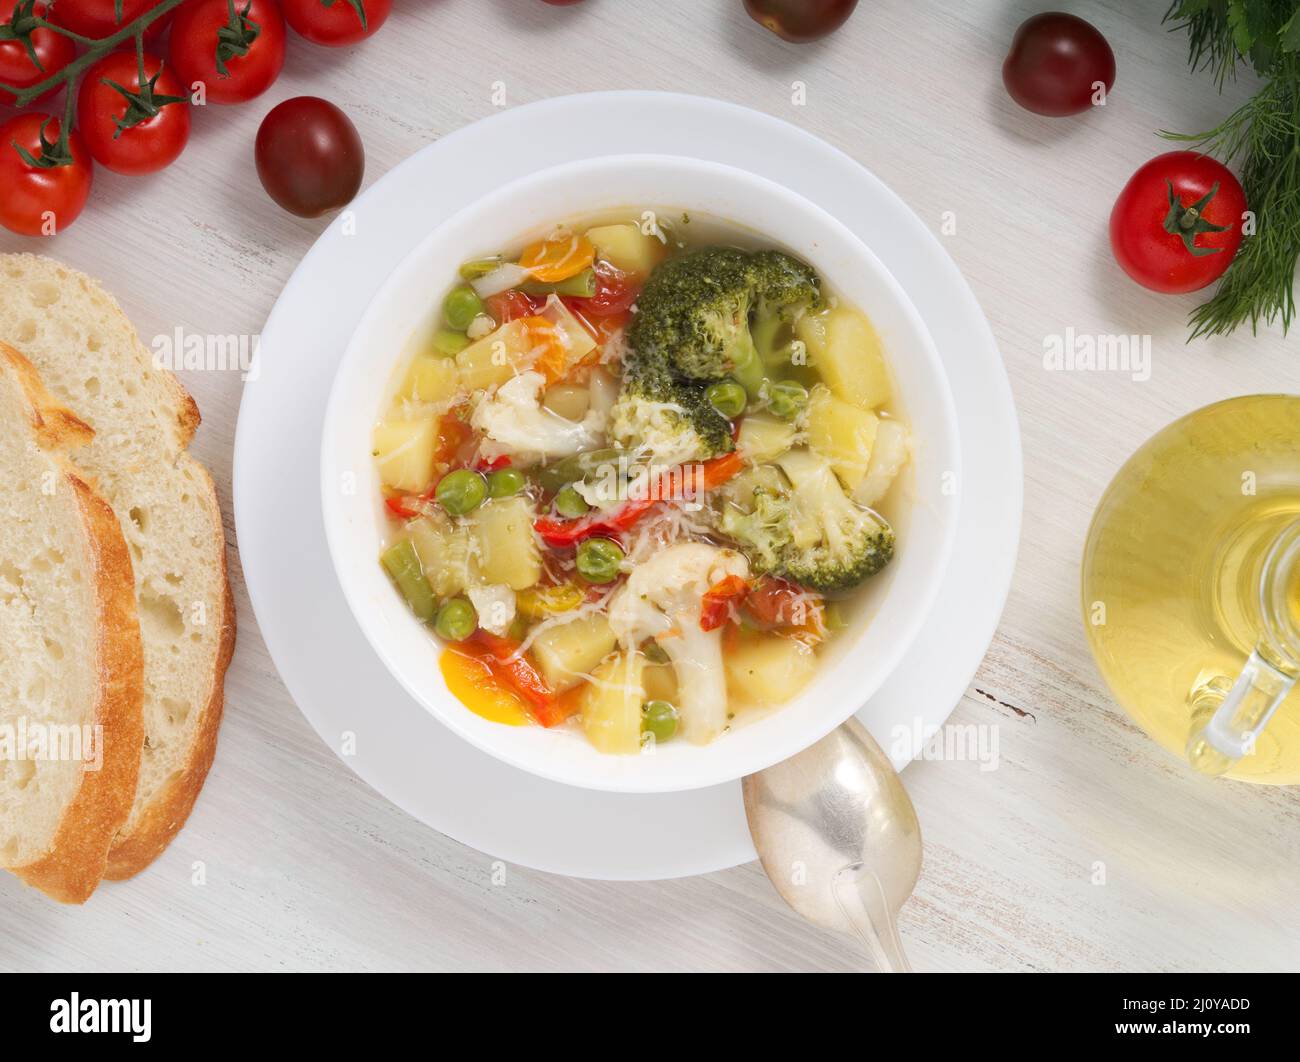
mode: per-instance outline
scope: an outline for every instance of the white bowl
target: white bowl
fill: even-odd
[[[894,670],[932,608],[950,555],[957,523],[960,474],[956,416],[944,370],[923,321],[896,281],[863,242],[821,208],[778,184],[737,168],[671,155],[621,155],[558,166],[511,183],[454,216],[430,234],[387,279],[354,332],[334,382],[323,429],[321,480],[324,523],[333,563],[349,606],[374,650],[407,691],[436,718],[481,750],[540,777],[592,789],[625,792],[669,792],[726,783],[781,761],[812,744],[857,711]],[[546,232],[558,222],[631,209],[723,219],[812,264],[839,296],[868,314],[881,338],[895,380],[897,405],[910,424],[915,443],[905,503],[892,515],[899,534],[895,559],[884,572],[864,585],[865,606],[854,610],[851,624],[824,649],[815,681],[793,702],[735,727],[705,748],[675,740],[639,756],[608,756],[597,752],[577,729],[504,726],[477,717],[448,692],[437,665],[441,646],[413,617],[377,562],[388,526],[371,449],[372,431],[391,397],[395,369],[417,333],[427,329],[461,262]]]

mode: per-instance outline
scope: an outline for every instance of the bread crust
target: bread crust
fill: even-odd
[[[236,645],[236,617],[226,555],[223,549],[222,566],[224,593],[221,643],[215,668],[211,693],[195,736],[190,759],[181,775],[169,783],[144,811],[136,827],[130,834],[120,833],[109,853],[105,878],[116,881],[129,879],[148,867],[168,846],[185,824],[204,785],[215,756],[219,727],[224,712],[224,681]],[[215,486],[200,465],[210,487],[213,506],[217,507]]]
[[[61,455],[66,448],[83,444],[94,434],[81,420],[51,399],[32,364],[11,348],[0,342],[0,358],[13,369],[29,400],[33,428],[42,447],[58,466],[77,503],[87,534],[96,604],[98,693],[93,724],[102,728],[102,758],[99,771],[83,771],[81,785],[64,814],[47,854],[33,863],[12,869],[18,877],[63,903],[85,903],[103,877],[113,839],[131,812],[136,790],[143,740],[144,663],[131,556],[113,510]]]

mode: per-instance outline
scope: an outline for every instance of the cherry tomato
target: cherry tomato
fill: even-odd
[[[1099,83],[1103,84],[1108,95],[1114,83],[1116,70],[1114,54],[1105,38],[1093,25],[1074,15],[1056,12],[1048,12],[1031,17],[1018,28],[1003,66],[1003,80],[1009,94],[1021,107],[1045,116],[1066,116],[1088,111]]]
[[[115,52],[100,60],[88,70],[80,85],[77,104],[78,127],[94,160],[111,171],[129,175],[141,175],[162,170],[177,159],[188,142],[191,122],[190,108],[180,85],[158,57],[145,53],[146,85],[141,87],[137,57],[131,52]],[[117,83],[131,94],[129,98],[109,82]],[[118,122],[136,122],[120,129]]]
[[[1242,242],[1243,215],[1247,208],[1244,191],[1234,174],[1214,158],[1189,151],[1177,151],[1159,155],[1138,169],[1120,193],[1110,217],[1110,241],[1117,263],[1138,283],[1153,290],[1168,293],[1190,292],[1205,287],[1226,272]]]
[[[278,77],[284,64],[286,45],[286,32],[283,18],[274,0],[187,0],[176,10],[169,46],[169,58],[172,70],[187,89],[199,81],[205,85],[206,101],[219,104],[247,102],[265,92]]]
[[[583,1],[581,0],[542,0],[552,6],[572,6]]]
[[[639,289],[626,274],[606,262],[597,261],[594,266],[596,278],[596,295],[589,297],[568,297],[562,300],[583,317],[612,317],[626,312],[638,298]]]
[[[270,197],[284,209],[298,216],[312,218],[343,206],[354,198],[362,183],[365,165],[364,147],[356,128],[344,112],[332,103],[316,97],[302,96],[285,101],[273,108],[263,121],[256,136],[255,153],[258,176]]]
[[[535,300],[522,291],[511,290],[486,297],[484,301],[488,313],[499,326],[513,320],[536,315],[544,304],[544,299]]]
[[[60,130],[60,119],[37,113],[28,113],[13,118],[0,126],[0,186],[5,192],[0,198],[0,225],[16,233],[31,236],[55,235],[73,223],[84,207],[92,185],[93,167],[89,153],[80,135],[74,131],[69,138],[70,163],[60,166],[34,166],[23,158],[15,146],[23,148],[37,162],[54,157]]]
[[[157,5],[160,0],[122,0],[122,16],[120,20],[116,17],[116,0],[57,0],[51,20],[77,34],[93,39],[101,39],[111,35]],[[153,39],[159,35],[171,19],[170,14],[153,22],[146,31],[146,39]]]
[[[754,20],[785,40],[797,43],[810,42],[829,35],[840,28],[854,12],[859,0],[744,0],[746,10]]]
[[[354,44],[371,36],[381,28],[391,13],[392,0],[280,0],[285,20],[298,34],[315,44],[334,47]]]
[[[0,82],[22,89],[31,87],[58,73],[76,57],[76,48],[72,40],[50,29],[31,25],[32,18],[46,17],[47,4],[35,3],[30,9],[20,0],[15,1],[8,24],[0,24],[0,28],[7,28],[14,36],[10,39],[0,41]],[[0,92],[0,104],[13,104],[17,98],[12,94]],[[40,100],[48,99],[59,91],[61,86],[56,86],[35,99]],[[35,57],[35,63],[28,49],[28,42]]]

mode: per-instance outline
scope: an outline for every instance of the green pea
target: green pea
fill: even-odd
[[[478,315],[485,312],[485,304],[470,285],[460,285],[453,289],[445,298],[443,308],[445,318],[449,326],[456,331],[465,331]]]
[[[555,509],[561,515],[568,518],[577,518],[588,512],[590,507],[586,501],[572,485],[568,485],[558,492],[555,498]]]
[[[482,475],[469,469],[462,469],[446,475],[438,484],[435,494],[437,502],[451,515],[465,515],[479,506],[485,499],[487,492],[487,485]]]
[[[723,380],[709,386],[705,393],[706,399],[719,414],[728,419],[733,419],[744,411],[747,401],[747,393],[741,385],[732,380]]]
[[[653,700],[646,703],[643,707],[642,732],[653,736],[656,743],[669,741],[675,734],[678,724],[678,711],[671,703],[660,700]]]
[[[487,478],[487,493],[490,498],[506,498],[517,494],[525,487],[526,479],[523,473],[513,468],[504,468],[491,472]]]
[[[435,334],[432,341],[432,346],[435,352],[448,357],[456,355],[469,346],[470,341],[466,335],[461,332],[452,331],[447,329],[439,329]]]
[[[618,576],[625,553],[617,543],[609,539],[597,538],[586,539],[579,547],[576,556],[576,565],[578,573],[589,582],[598,584],[611,582]]]
[[[463,598],[452,598],[444,603],[438,611],[434,626],[435,632],[444,640],[456,642],[464,641],[476,632],[478,620],[476,612],[471,603]]]
[[[769,405],[772,412],[781,419],[794,420],[807,405],[809,396],[806,388],[794,381],[782,381],[771,385],[769,393]]]

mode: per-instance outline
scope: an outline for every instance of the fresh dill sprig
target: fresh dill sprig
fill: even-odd
[[[1174,0],[1164,19],[1188,33],[1190,66],[1212,73],[1220,90],[1246,62],[1265,82],[1258,93],[1215,128],[1194,134],[1163,133],[1171,139],[1189,142],[1198,149],[1238,165],[1248,206],[1254,217],[1255,232],[1246,239],[1215,294],[1191,314],[1192,336],[1226,334],[1247,321],[1256,332],[1260,323],[1280,322],[1285,333],[1295,316],[1294,279],[1300,248],[1300,0]]]

